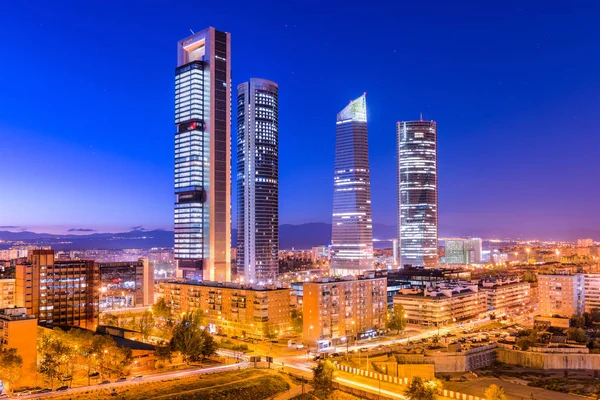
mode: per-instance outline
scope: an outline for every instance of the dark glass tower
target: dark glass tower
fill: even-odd
[[[398,199],[399,231],[401,264],[410,264],[414,266],[428,266],[437,264],[438,226],[437,126],[434,121],[420,121],[397,122],[398,186]]]
[[[373,247],[370,184],[370,174],[368,156],[368,140],[366,110],[366,97],[363,95],[352,102],[337,115],[336,130],[336,142],[333,207],[331,261],[332,273],[336,275],[359,274],[372,268]]]
[[[239,275],[243,276],[244,282],[265,283],[276,278],[278,274],[278,87],[276,83],[266,80],[253,78],[248,82],[238,85],[237,106],[237,218],[237,270]]]
[[[231,181],[230,158],[231,95],[230,52],[230,35],[210,27],[178,42],[178,59],[175,81],[175,123],[177,128],[175,135],[175,245],[174,250],[178,268],[185,278],[215,281],[230,281],[230,256],[231,236],[230,185]]]

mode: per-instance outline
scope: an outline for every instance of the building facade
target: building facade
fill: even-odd
[[[486,294],[478,290],[478,285],[467,282],[458,283],[454,282],[441,283],[435,288],[413,289],[403,289],[394,298],[394,304],[400,304],[404,307],[407,323],[436,327],[461,321],[476,319],[486,312]]]
[[[19,384],[31,384],[34,380],[37,368],[37,320],[34,315],[28,314],[26,308],[5,308],[0,310],[0,337],[1,347],[5,349],[9,349],[13,348],[17,350],[17,354],[22,357],[22,377]]]
[[[198,283],[170,282],[160,282],[159,287],[159,293],[171,307],[174,313],[187,313],[193,311],[202,311],[212,332],[216,332],[234,336],[261,339],[267,338],[269,333],[277,337],[290,333],[291,325],[290,305],[291,297],[291,289],[260,286],[241,285],[232,283],[226,284],[219,284],[211,282]]]
[[[538,274],[538,313],[542,316],[559,316],[569,318],[573,315],[582,315],[585,310],[585,283],[583,274]]]
[[[360,274],[364,271],[372,269],[373,253],[372,224],[370,185],[370,173],[368,155],[368,143],[366,95],[362,96],[354,100],[337,115],[336,128],[336,143],[332,226],[331,269],[335,275]]]
[[[100,299],[99,306],[101,311],[124,308],[146,306],[152,306],[154,298],[154,273],[152,264],[149,263],[147,258],[142,258],[135,262],[99,262],[99,266],[101,286],[100,291]]]
[[[238,123],[237,140],[237,264],[238,276],[243,276],[244,281],[251,283],[275,280],[278,274],[278,246],[279,242],[278,227],[279,222],[278,215],[278,87],[276,83],[266,80],[253,78],[249,81],[238,85],[237,106],[237,119]]]
[[[600,274],[591,273],[584,275],[585,303],[585,312],[590,312],[594,309],[600,309]]]
[[[231,95],[230,48],[230,35],[210,27],[178,42],[178,57],[175,75],[175,201],[174,224],[175,234],[174,253],[178,269],[183,277],[196,280],[229,281],[231,272],[230,258],[231,230],[230,184],[231,180],[230,157]]]
[[[437,163],[437,124],[433,121],[406,121],[397,123],[397,162],[399,234],[401,265],[410,264],[414,266],[428,266],[437,264],[438,232],[438,186]]]
[[[468,258],[466,250],[466,239],[445,239],[445,259],[447,264],[468,264]]]
[[[98,264],[90,260],[64,261],[54,261],[54,250],[32,250],[28,257],[28,262],[16,265],[16,306],[25,308],[27,313],[35,316],[40,324],[51,325],[71,325],[94,330],[97,323],[99,311],[100,276]]]
[[[379,330],[385,328],[387,319],[387,278],[369,276],[367,277],[348,277],[344,279],[325,279],[320,282],[305,282],[302,289],[303,327],[303,339],[312,345],[317,344],[318,348],[325,348],[375,336]]]
[[[15,306],[15,290],[16,280],[12,278],[0,278],[0,309],[8,308]]]
[[[480,290],[487,295],[487,309],[499,313],[508,313],[515,309],[521,308],[530,304],[531,300],[531,292],[530,283],[521,281],[518,277],[507,277],[505,278],[490,278],[482,280],[480,284]]]

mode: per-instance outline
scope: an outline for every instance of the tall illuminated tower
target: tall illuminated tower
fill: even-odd
[[[209,27],[178,42],[178,58],[175,73],[175,214],[174,218],[175,238],[174,250],[178,269],[185,278],[215,281],[230,281],[231,212],[230,208],[231,176],[230,164],[231,90],[230,55],[230,34]]]
[[[278,119],[278,87],[276,83],[266,80],[254,78],[238,85],[237,106],[237,225],[237,273],[244,276],[244,282],[265,283],[276,278],[278,274]]]
[[[359,274],[372,268],[373,247],[370,184],[370,174],[368,156],[368,141],[366,107],[366,96],[363,94],[337,114],[336,131],[336,141],[333,206],[331,261],[332,273],[338,275]]]
[[[438,195],[437,156],[437,124],[433,121],[419,121],[397,122],[397,161],[399,231],[401,264],[411,264],[415,266],[428,266],[437,264],[438,228]]]

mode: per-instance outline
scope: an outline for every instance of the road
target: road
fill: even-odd
[[[79,393],[88,392],[95,389],[103,389],[120,388],[125,386],[138,384],[144,382],[149,382],[180,378],[211,373],[235,370],[242,368],[247,368],[249,364],[245,356],[241,356],[239,362],[233,364],[204,368],[198,368],[179,371],[166,372],[144,375],[142,380],[136,381],[130,379],[124,382],[117,382],[101,385],[84,386],[70,389],[66,391],[37,394],[21,396],[18,398],[39,398],[43,397],[48,398],[60,396],[67,394],[72,395]],[[230,352],[225,350],[223,351],[218,351],[218,355],[235,358],[237,357],[232,357],[231,353],[235,353],[239,357],[239,352]]]

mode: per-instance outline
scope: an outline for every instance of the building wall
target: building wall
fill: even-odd
[[[558,316],[570,317],[575,314],[582,315],[585,308],[585,297],[584,274],[565,275],[553,274],[549,275],[545,274],[538,274],[538,311],[540,315],[545,316],[560,315]]]
[[[4,348],[15,348],[23,360],[23,370],[21,384],[31,383],[35,375],[37,356],[37,319],[30,315],[26,316],[13,318],[8,316],[4,316],[0,315],[0,339]]]
[[[600,308],[600,274],[585,274],[584,278],[585,294],[585,311],[588,312],[595,308]]]
[[[484,287],[480,290],[484,292],[487,296],[487,309],[501,312],[505,312],[513,308],[520,307],[529,304],[531,300],[530,291],[530,283],[526,282],[516,282],[507,284],[497,285],[490,287]]]
[[[399,294],[394,297],[394,304],[401,304],[404,308],[408,323],[429,326],[435,326],[447,324],[459,321],[477,318],[486,311],[486,297],[485,293],[475,290],[457,294],[430,296],[423,293],[417,294]]]
[[[525,351],[515,350],[501,346],[498,350],[498,361],[504,363],[539,369],[552,370],[564,369],[581,370],[600,370],[600,354],[562,353],[548,353]]]
[[[16,303],[16,279],[7,278],[5,279],[0,279],[0,309],[5,308],[14,307]]]
[[[244,287],[206,286],[208,285],[171,282],[160,282],[159,287],[159,292],[171,306],[174,313],[184,313],[201,310],[205,315],[207,324],[213,329],[231,336],[241,336],[255,338],[263,338],[266,325],[278,337],[290,333],[291,325],[290,304],[291,300],[291,289],[264,289],[260,290]]]
[[[350,280],[337,280],[330,282],[306,282],[303,286],[303,339],[310,343],[315,343],[320,340],[327,340],[339,344],[342,337],[348,340],[360,339],[361,335],[373,330],[385,328],[387,317],[387,278],[370,278]]]

